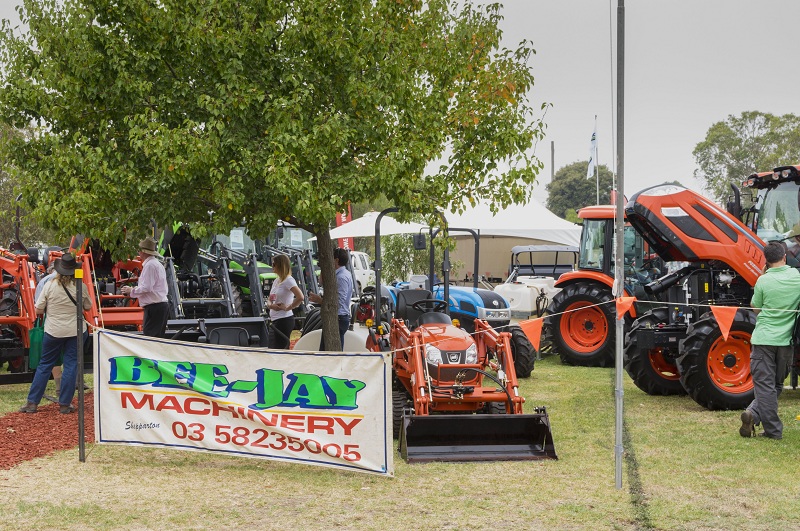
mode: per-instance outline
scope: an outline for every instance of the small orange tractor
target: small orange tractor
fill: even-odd
[[[373,351],[391,351],[393,363],[392,399],[394,432],[399,438],[399,452],[408,462],[514,460],[556,459],[549,419],[545,407],[536,407],[533,414],[523,414],[524,397],[520,397],[509,332],[497,332],[485,320],[474,319],[475,332],[470,334],[448,315],[448,302],[434,298],[431,291],[424,289],[406,289],[397,291],[397,302],[391,323],[370,324],[367,348]],[[376,230],[376,292],[380,293],[380,233]],[[443,282],[448,282],[446,267]]]
[[[29,380],[26,376],[28,369],[28,356],[30,345],[29,333],[34,328],[36,318],[34,304],[34,297],[36,278],[33,263],[38,261],[38,254],[34,248],[27,254],[17,254],[5,249],[0,249],[0,270],[3,276],[0,285],[0,364],[8,361],[9,371],[0,377],[0,383],[22,383]]]

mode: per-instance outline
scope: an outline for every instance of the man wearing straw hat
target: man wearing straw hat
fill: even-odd
[[[63,350],[63,373],[64,383],[61,387],[58,399],[61,413],[67,414],[75,411],[75,407],[71,404],[75,391],[75,384],[78,380],[77,367],[77,319],[76,304],[77,282],[74,271],[80,266],[72,254],[66,253],[53,264],[57,274],[53,281],[48,282],[35,306],[37,316],[46,314],[41,358],[29,391],[26,405],[18,410],[24,413],[36,413],[52,370]],[[89,310],[92,306],[91,297],[82,297],[82,310]],[[81,325],[85,332],[86,327],[83,321]]]
[[[165,267],[158,261],[157,243],[151,236],[139,242],[139,257],[143,264],[143,268],[136,287],[124,286],[121,289],[122,294],[133,298],[137,298],[140,306],[144,308],[143,323],[143,335],[154,337],[163,337],[166,327],[169,314],[169,308],[167,300],[167,284]]]

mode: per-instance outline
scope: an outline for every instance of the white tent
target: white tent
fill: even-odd
[[[577,246],[580,240],[581,227],[558,217],[537,201],[532,200],[524,205],[511,205],[496,214],[492,214],[488,206],[482,205],[468,208],[463,214],[447,214],[448,223],[452,227],[479,229],[481,237],[486,236],[499,236],[541,240],[559,244]]]
[[[511,248],[517,245],[556,244],[578,246],[580,242],[581,227],[558,217],[537,201],[532,200],[524,205],[513,205],[493,215],[487,206],[481,205],[470,207],[462,214],[447,214],[449,226],[455,228],[466,228],[480,231],[480,243],[479,274],[491,279],[506,279],[511,260]],[[454,232],[450,235],[457,238],[457,247],[451,254],[451,260],[456,260],[464,264],[458,275],[459,279],[473,275],[474,253],[473,238],[465,233]],[[555,257],[542,256],[544,262]]]
[[[344,224],[331,230],[330,235],[332,239],[351,237],[375,237],[375,223],[379,212],[368,212],[361,217]],[[401,223],[387,215],[381,219],[380,230],[381,235],[416,233],[427,227],[421,224],[412,222],[406,223]]]

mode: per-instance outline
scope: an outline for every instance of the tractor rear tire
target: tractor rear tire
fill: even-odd
[[[681,342],[680,350],[683,354],[678,360],[680,380],[690,396],[699,404],[710,410],[730,410],[745,409],[754,398],[754,389],[750,367],[751,336],[756,324],[755,314],[748,310],[739,310],[736,315],[726,342],[723,337],[717,322],[711,311],[705,314],[688,328],[686,338]]]
[[[408,392],[398,380],[394,379],[392,383],[392,416],[393,438],[398,440],[402,426],[403,410],[411,405],[411,399]]]
[[[613,353],[615,342],[615,309],[610,288],[592,281],[580,281],[564,287],[553,299],[547,311],[551,316],[546,321],[552,337],[552,342],[563,363],[570,365],[604,367],[613,363]]]
[[[648,349],[639,346],[639,331],[656,327],[660,323],[668,322],[668,310],[664,308],[657,308],[646,313],[635,321],[626,337],[624,355],[624,367],[636,386],[649,395],[685,395],[686,391],[681,383],[678,368],[673,357],[665,356],[663,347]]]
[[[534,368],[536,355],[536,351],[525,333],[519,326],[513,325],[507,329],[511,334],[510,346],[511,344],[512,357],[514,361],[515,371],[518,378],[529,378]]]

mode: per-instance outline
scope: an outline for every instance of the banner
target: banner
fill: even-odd
[[[281,351],[173,341],[99,329],[94,338],[95,372],[95,442],[152,446],[213,452],[393,475],[393,456],[391,410],[391,365],[388,353],[356,353]]]

